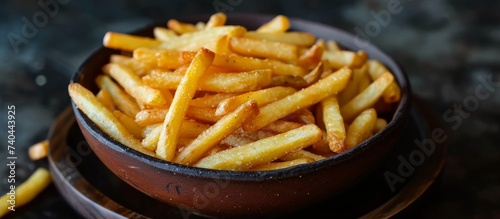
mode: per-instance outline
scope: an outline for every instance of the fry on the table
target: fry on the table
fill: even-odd
[[[27,204],[32,200],[48,186],[49,186],[52,181],[52,178],[49,171],[43,167],[39,167],[27,180],[18,186],[15,190],[15,205],[10,205],[9,201],[12,195],[8,194],[8,193],[0,197],[0,217],[2,217],[9,213],[9,212],[17,210],[20,207]],[[16,206],[12,208],[13,210],[9,209],[10,206]]]
[[[256,130],[261,128],[276,120],[296,111],[303,108],[308,107],[320,101],[326,97],[337,93],[345,87],[351,75],[351,70],[348,68],[341,68],[336,72],[308,87],[295,93],[262,107],[260,114],[248,123],[244,124],[243,128],[248,131]]]
[[[174,162],[188,165],[193,164],[199,160],[208,150],[214,147],[222,140],[237,129],[244,123],[251,119],[259,113],[258,105],[255,101],[249,100],[234,111],[221,118],[219,121],[199,135],[192,143],[185,147],[183,151],[177,155]]]
[[[231,148],[206,157],[200,160],[195,166],[197,167],[224,170],[247,170],[255,166],[265,164],[275,160],[291,152],[300,150],[320,140],[322,136],[321,130],[315,125],[306,125],[299,128],[280,134],[238,147]]]
[[[46,157],[48,153],[49,140],[44,140],[42,141],[37,143],[29,147],[28,152],[29,158],[32,160],[38,160]]]
[[[179,130],[186,114],[186,111],[190,102],[194,95],[199,81],[205,71],[212,62],[215,54],[209,50],[202,48],[197,54],[183,77],[175,94],[171,105],[165,118],[159,140],[155,151],[158,156],[168,161],[172,161],[175,155],[177,147],[177,143],[179,136]]]

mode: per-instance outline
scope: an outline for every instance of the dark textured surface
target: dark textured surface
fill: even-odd
[[[489,218],[500,217],[500,148],[499,144],[500,98],[498,87],[492,87],[488,97],[480,98],[475,89],[484,86],[479,78],[493,77],[493,81],[499,81],[500,59],[500,2],[491,0],[473,1],[431,0],[400,0],[401,12],[393,14],[385,26],[379,25],[379,34],[372,34],[369,40],[400,62],[409,75],[414,93],[423,98],[444,118],[451,143],[442,179],[431,197],[418,211],[420,216],[439,218]],[[104,33],[109,30],[126,33],[151,22],[195,14],[216,12],[212,2],[229,2],[224,0],[208,1],[65,1],[61,0],[57,12],[38,28],[38,32],[19,45],[17,53],[9,41],[8,34],[13,33],[22,36],[23,17],[31,20],[36,13],[42,10],[36,1],[11,1],[4,2],[0,8],[0,58],[2,65],[0,69],[0,125],[0,139],[6,139],[7,104],[14,104],[16,108],[17,179],[22,182],[38,165],[27,160],[27,146],[45,138],[51,122],[69,103],[66,86],[70,77],[83,60],[101,43]],[[363,30],[368,22],[377,20],[369,13],[388,9],[386,1],[259,1],[243,0],[231,2],[242,3],[230,8],[233,12],[278,13],[328,24],[354,33],[356,27]],[[13,216],[28,218],[50,217],[55,218],[70,217],[69,207],[59,198],[41,197],[23,209],[19,208]],[[0,172],[2,177],[1,193],[5,193],[7,189],[5,164],[2,164]],[[5,163],[6,143],[2,142],[0,150],[1,160]],[[41,208],[39,204],[54,203],[50,209]],[[471,104],[469,108],[459,112],[460,105]],[[43,192],[52,194],[54,189]]]

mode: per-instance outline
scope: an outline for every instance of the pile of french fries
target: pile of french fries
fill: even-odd
[[[226,25],[226,14],[216,13],[205,23],[189,24],[170,19],[165,27],[155,27],[153,38],[109,32],[104,37],[104,47],[122,51],[121,55],[112,55],[109,63],[102,68],[104,74],[97,77],[96,82],[100,90],[96,95],[77,83],[69,84],[69,93],[75,104],[108,135],[123,144],[145,154],[172,162],[204,168],[253,171],[272,170],[317,161],[349,150],[383,129],[388,124],[379,114],[388,113],[400,99],[400,89],[391,72],[377,60],[368,60],[367,52],[342,50],[335,41],[319,39],[307,32],[287,32],[290,28],[289,18],[280,15],[253,31],[241,26]]]

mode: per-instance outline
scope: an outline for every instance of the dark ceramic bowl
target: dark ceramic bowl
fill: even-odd
[[[373,45],[360,45],[356,43],[354,36],[343,31],[324,25],[297,19],[291,19],[292,30],[312,32],[318,38],[333,39],[346,48],[353,50],[363,49],[368,52],[370,58],[379,60],[391,70],[402,89],[402,97],[386,128],[358,146],[337,156],[295,167],[279,170],[259,172],[246,172],[211,170],[191,167],[165,161],[144,155],[112,139],[105,134],[73,104],[74,113],[85,138],[100,160],[115,174],[129,184],[146,194],[156,199],[200,214],[230,217],[253,216],[274,216],[287,214],[336,194],[355,184],[372,171],[385,159],[399,138],[410,107],[410,88],[405,74],[395,61]],[[97,89],[94,80],[101,72],[101,67],[108,62],[110,55],[119,51],[100,48],[86,60],[72,79],[96,93]],[[229,14],[228,24],[237,24],[253,29],[270,20],[273,16],[241,14]],[[139,35],[152,36],[153,25],[133,33]],[[195,22],[209,17],[197,17],[183,20],[189,22]]]

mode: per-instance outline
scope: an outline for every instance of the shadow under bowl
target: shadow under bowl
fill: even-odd
[[[403,131],[402,127],[409,115],[410,103],[410,86],[404,72],[393,59],[371,44],[362,44],[357,41],[355,36],[333,27],[298,19],[290,19],[291,30],[311,32],[318,38],[334,40],[347,49],[354,50],[363,49],[368,53],[370,58],[381,61],[392,71],[401,89],[401,98],[394,113],[389,117],[390,121],[384,129],[356,147],[333,157],[303,165],[279,170],[255,172],[243,171],[226,171],[197,168],[169,162],[142,154],[116,141],[108,136],[73,104],[72,105],[76,119],[85,138],[99,159],[117,176],[140,191],[158,200],[199,214],[225,217],[274,216],[284,215],[325,199],[350,187],[374,170],[387,156],[397,142]],[[120,52],[101,47],[86,60],[72,78],[72,82],[77,82],[96,93],[95,79],[101,72],[102,66],[108,63],[110,55]],[[246,14],[229,14],[227,23],[241,25],[251,30],[270,20],[273,16]],[[132,33],[137,35],[152,36],[154,26],[163,26],[165,23],[150,26]],[[187,22],[205,21],[208,17],[201,16],[183,20]]]

